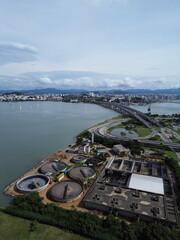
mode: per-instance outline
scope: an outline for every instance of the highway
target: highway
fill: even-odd
[[[176,153],[179,158],[180,156],[180,143],[176,143],[172,142],[172,141],[165,132],[163,128],[162,127],[162,131],[157,131],[154,125],[160,127],[162,126],[151,117],[139,111],[126,106],[123,106],[117,103],[101,102],[96,102],[96,105],[97,104],[104,107],[109,108],[115,111],[125,114],[127,114],[138,120],[151,130],[151,136],[160,135],[160,137],[165,141],[157,141],[140,138],[138,138],[134,139],[122,136],[117,136],[119,137],[110,134],[107,130],[111,127],[119,124],[122,123],[122,120],[115,120],[97,127],[94,127],[92,131],[97,135],[103,137],[110,139],[128,141],[136,141],[143,144],[144,145],[154,146],[160,148],[164,147],[169,148]]]

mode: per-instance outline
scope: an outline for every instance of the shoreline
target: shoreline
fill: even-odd
[[[76,164],[71,162],[72,157],[77,156],[77,153],[69,153],[65,151],[69,148],[67,147],[64,149],[56,152],[49,156],[50,157],[45,158],[32,168],[17,179],[12,182],[7,186],[5,188],[3,191],[3,194],[13,197],[20,195],[24,195],[26,193],[20,193],[20,192],[16,190],[16,183],[21,179],[24,177],[35,174],[39,174],[39,168],[43,165],[47,163],[56,160],[57,158],[59,162],[63,162],[67,164],[68,165],[66,166],[71,165],[70,169],[77,166],[76,165]],[[43,198],[43,202],[46,204],[48,203],[52,203],[58,206],[69,210],[75,207],[79,211],[84,211],[89,212],[89,210],[82,207],[82,201],[84,197],[89,189],[91,185],[87,188],[85,189],[84,187],[82,194],[72,201],[63,203],[50,200],[47,196],[49,189],[59,182],[69,180],[71,180],[69,176],[64,174],[64,178],[60,181],[55,181],[52,179],[50,179],[50,184],[43,190],[39,192],[39,196]],[[71,145],[71,148],[75,147],[74,149],[74,150],[78,149],[78,146],[73,145],[75,144]],[[95,180],[97,176],[95,176],[94,179]]]
[[[38,105],[32,101],[32,105],[25,101],[22,106],[21,112],[18,106],[12,105],[1,104],[1,111],[3,118],[1,119],[2,129],[1,140],[5,139],[2,143],[2,151],[1,158],[2,162],[1,176],[2,180],[0,185],[1,191],[1,206],[7,206],[12,203],[13,199],[8,196],[14,196],[14,194],[9,194],[9,188],[20,178],[30,172],[40,164],[44,162],[49,158],[60,150],[66,149],[70,144],[74,144],[75,140],[75,136],[84,130],[98,123],[117,115],[115,112],[107,110],[93,104],[83,105],[81,106],[76,104],[60,103],[56,105],[52,102],[45,102],[41,105]],[[76,122],[72,122],[72,116],[75,117]],[[7,116],[12,116],[12,118],[8,120]],[[8,126],[8,132],[4,129]],[[24,114],[27,110],[29,115]],[[95,116],[91,114],[91,112],[95,113]],[[21,117],[26,116],[20,121]],[[14,125],[11,124],[12,119]],[[9,136],[12,131],[12,136]]]
[[[69,180],[77,182],[74,178],[72,180],[68,174],[64,174],[63,179],[57,180],[52,175],[49,185],[45,189],[39,192],[39,196],[44,200],[41,201],[45,204],[49,204],[51,203],[58,207],[65,208],[63,209],[71,210],[75,209],[81,212],[90,212],[97,213],[100,217],[102,214],[100,208],[96,208],[96,204],[92,206],[95,208],[91,208],[90,205],[86,205],[89,201],[93,199],[92,196],[88,199],[87,197],[92,188],[96,182],[98,178],[100,172],[104,171],[105,167],[109,166],[108,162],[114,161],[114,156],[110,153],[102,165],[95,168],[96,172],[95,176],[89,184],[86,177],[86,187],[83,187],[81,194],[74,198],[69,201],[65,202],[55,201],[49,198],[48,194],[51,188],[59,182],[63,182]],[[68,147],[67,147],[61,151],[56,152],[41,161],[35,166],[30,170],[28,171],[22,176],[17,179],[6,187],[3,192],[8,195],[12,196],[23,195],[27,193],[21,193],[16,190],[16,183],[21,179],[26,176],[39,173],[39,168],[43,165],[47,163],[55,160],[66,163],[69,170],[75,167],[80,166],[76,163],[73,163],[71,160],[74,156],[81,155],[88,157],[91,154],[86,153],[68,152],[67,149],[71,149],[76,150],[81,146],[74,144]],[[85,131],[92,132],[94,129],[107,124],[111,124],[112,119],[109,119],[103,122],[84,130]],[[129,156],[122,156],[121,158],[123,162],[127,160],[130,161]],[[112,148],[106,147],[102,145],[99,145],[100,148],[103,147],[109,152]],[[121,115],[120,119],[113,120],[116,122],[124,120]],[[101,204],[104,206],[104,202]],[[124,191],[128,188],[127,186]],[[94,195],[95,192],[91,193]],[[37,186],[36,189],[38,191]],[[107,206],[109,206],[108,204],[107,202]],[[162,217],[159,219],[163,219]],[[92,202],[89,203],[93,204]],[[79,133],[80,134],[83,132]],[[170,222],[171,224],[171,219]]]
[[[8,185],[7,185],[3,191],[3,194],[13,197],[20,195],[28,194],[30,193],[22,193],[17,190],[16,189],[16,183],[21,179],[24,177],[35,174],[39,174],[40,172],[39,171],[40,167],[47,163],[52,161],[57,160],[60,162],[63,162],[70,166],[69,170],[68,168],[68,171],[73,168],[79,166],[75,163],[71,162],[71,160],[74,156],[81,155],[88,157],[90,155],[86,153],[82,154],[74,153],[70,153],[66,150],[70,148],[70,149],[77,150],[80,145],[77,145],[74,143],[61,150],[60,150],[45,158],[29,170]],[[107,158],[107,159],[103,164],[96,169],[96,174],[92,181],[89,185],[88,187],[83,187],[83,191],[82,194],[72,201],[63,203],[54,201],[48,198],[48,192],[53,186],[59,182],[65,181],[68,180],[77,181],[72,179],[71,179],[68,174],[64,174],[64,178],[59,181],[55,181],[50,175],[50,182],[48,186],[43,190],[39,192],[39,196],[43,198],[43,200],[42,200],[45,204],[50,203],[52,203],[59,207],[65,208],[66,209],[71,210],[75,208],[79,211],[86,212],[92,212],[92,211],[83,207],[83,200],[86,194],[89,190],[92,185],[97,178],[99,174],[99,171],[102,171],[108,161],[111,157],[111,156]],[[91,132],[94,127],[103,125],[104,121],[100,123],[99,123],[88,128],[79,133],[80,135],[83,131],[87,131]],[[114,120],[112,119],[114,118],[105,120],[106,124]],[[121,115],[120,118],[122,118]],[[118,118],[119,120],[119,115]]]
[[[16,196],[8,193],[9,188],[22,178],[26,176],[28,176],[28,174],[37,168],[38,168],[44,163],[48,162],[48,159],[54,155],[50,155],[49,157],[45,158],[33,167],[28,171],[26,172],[21,176],[17,179],[12,182],[8,185],[7,185],[3,191],[4,194],[11,196]]]

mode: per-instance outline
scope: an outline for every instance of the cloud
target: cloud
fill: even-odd
[[[163,84],[166,83],[166,78],[165,77],[161,77],[159,81],[161,81],[159,82]]]
[[[42,77],[39,79],[39,83],[44,85],[48,84],[52,84],[53,82],[50,78],[46,77]]]
[[[133,80],[128,77],[127,78],[123,76],[110,74],[105,74],[92,72],[64,71],[55,71],[51,72],[38,72],[26,73],[16,76],[4,76],[0,75],[0,89],[12,89],[45,88],[72,89],[84,89],[89,90],[102,89],[123,88],[121,89],[128,88],[133,88],[133,83],[132,85]]]
[[[0,88],[5,90],[9,89],[16,90],[28,89],[43,88],[71,89],[81,89],[93,91],[94,90],[122,89],[122,90],[135,88],[154,89],[171,88],[176,87],[179,83],[180,75],[164,76],[151,77],[143,76],[129,76],[109,74],[98,73],[94,72],[62,71],[53,71],[51,72],[32,72],[26,73],[16,76],[4,76],[0,75]],[[171,82],[171,85],[168,83]]]
[[[87,89],[85,90],[91,89],[91,90],[95,89],[99,89],[126,88],[133,88],[132,79],[129,78],[131,77],[118,76],[110,74],[105,74],[90,72],[81,72],[69,71],[65,71],[63,72],[51,72],[47,73],[42,77],[34,73],[31,75],[30,73],[26,75],[28,75],[34,78],[34,81],[42,84],[47,87],[53,87],[66,89],[70,88],[79,89]]]
[[[20,63],[30,61],[35,61],[37,56],[37,49],[32,46],[18,43],[0,43],[0,65],[4,65],[10,63]]]

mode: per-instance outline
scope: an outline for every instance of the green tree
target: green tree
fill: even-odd
[[[30,223],[30,232],[32,232],[36,231],[38,227],[38,223],[37,220],[34,220],[34,221]]]

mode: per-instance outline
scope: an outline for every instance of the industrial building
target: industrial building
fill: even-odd
[[[77,153],[80,154],[86,154],[90,153],[90,147],[89,143],[84,146],[79,146]]]
[[[126,154],[126,155],[130,153],[129,149],[124,147],[125,146],[123,146],[119,144],[118,145],[114,145],[113,147],[113,151],[118,155],[120,156],[122,154]]]
[[[177,217],[176,206],[173,197],[173,190],[171,180],[170,180],[167,167],[158,162],[147,162],[117,159],[113,159],[108,162],[106,166],[89,190],[84,199],[84,206],[89,209],[93,209],[107,213],[111,213],[126,218],[136,220],[141,220],[151,222],[160,222],[172,226],[176,226],[178,221]]]

